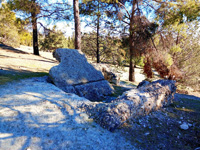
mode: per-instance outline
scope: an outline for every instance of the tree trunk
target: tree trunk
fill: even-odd
[[[81,27],[79,13],[79,0],[73,0],[74,13],[75,27],[75,49],[81,50]]]
[[[97,21],[97,52],[96,50],[97,57],[97,63],[100,63],[100,59],[99,48],[99,32],[100,26],[99,25],[100,21],[99,23],[100,19],[99,8],[99,1],[98,3],[98,13],[97,18],[98,16]]]
[[[36,13],[34,12],[31,13],[32,18],[32,22],[33,34],[33,51],[34,55],[39,55],[38,42],[37,26],[37,22]]]
[[[134,65],[135,67],[134,63],[134,59],[133,61],[134,55],[134,22],[135,10],[137,2],[138,1],[134,0],[133,1],[132,11],[130,21],[129,36],[129,43],[130,53],[130,57],[129,72],[129,81],[130,81],[134,82],[135,80],[135,78]]]
[[[130,60],[129,73],[129,81],[135,82],[133,81],[135,81],[135,77],[134,66],[134,61],[133,60],[134,56],[134,52],[133,54],[134,50],[134,47],[132,46],[130,46]],[[132,40],[130,37],[130,42]]]

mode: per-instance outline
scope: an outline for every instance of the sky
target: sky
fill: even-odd
[[[63,32],[64,32],[66,37],[72,36],[73,32],[75,31],[74,26],[74,22],[73,20],[69,22],[64,22],[64,21],[56,23],[57,29],[62,31]],[[81,21],[81,32],[83,33],[92,31],[93,30],[89,27],[85,27],[86,23],[84,22],[82,17],[80,17]],[[68,0],[68,3],[72,5],[73,5],[73,0]],[[52,28],[54,25],[55,24],[52,24],[48,27]],[[45,24],[44,20],[43,22],[42,20],[41,22]]]
[[[72,36],[74,31],[75,31],[74,27],[74,23],[73,20],[70,22],[64,22],[64,21],[56,23],[57,29],[58,30],[62,31],[63,32],[64,32],[66,37]],[[91,32],[92,30],[93,29],[89,27],[85,27],[86,23],[82,21],[81,24],[81,31],[82,33]],[[54,24],[52,24],[47,27],[49,28],[53,28]],[[39,27],[39,31],[42,32],[42,27]],[[44,24],[46,23],[44,21],[40,21]]]
[[[72,36],[73,32],[75,31],[74,26],[74,22],[72,21],[70,22],[66,23],[68,22],[60,22],[56,23],[57,28],[59,29],[57,30],[60,30],[64,32],[66,37],[71,36]],[[93,30],[89,27],[85,27],[86,23],[82,21],[81,24],[81,32],[83,33],[92,31]]]

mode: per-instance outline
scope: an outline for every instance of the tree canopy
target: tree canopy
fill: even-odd
[[[47,21],[59,20],[66,19],[66,20],[70,18],[69,17],[68,10],[69,10],[68,3],[61,3],[58,1],[53,2],[46,0],[47,1],[29,0],[9,0],[8,3],[11,9],[22,13],[22,14],[25,18],[29,19],[32,24],[33,34],[33,47],[34,53],[35,55],[39,55],[38,42],[38,31],[37,26],[38,22],[41,26],[45,27],[42,23],[37,20],[41,18],[46,20]]]
[[[0,31],[1,29],[0,36],[0,41],[3,43],[13,46],[19,46],[20,44],[29,45],[30,47],[31,43],[31,36],[27,29],[25,21],[20,19],[21,18],[17,18],[15,13],[11,11],[6,3],[2,3],[0,10]]]

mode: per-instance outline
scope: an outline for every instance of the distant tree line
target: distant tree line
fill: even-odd
[[[53,29],[46,29],[44,33],[45,34],[40,34],[39,39],[39,48],[43,51],[47,51],[52,52],[57,49],[60,48],[68,48],[72,49],[76,48],[74,46],[74,37],[65,37],[64,33],[61,31],[56,29],[56,26],[54,26]]]

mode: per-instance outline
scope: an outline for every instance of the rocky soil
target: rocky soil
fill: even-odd
[[[127,137],[137,148],[148,150],[156,149],[177,150],[181,149],[182,150],[196,150],[200,148],[200,101],[196,101],[191,99],[180,98],[180,99],[176,96],[173,103],[170,107],[166,107],[156,112],[151,113],[150,115],[130,120],[127,123],[121,130],[123,135]]]
[[[47,150],[88,149],[100,149],[110,150],[125,149],[129,150],[136,149],[148,150],[157,149],[171,150],[175,149],[188,150],[200,150],[200,98],[194,96],[179,94],[175,94],[174,102],[168,107],[163,108],[158,111],[150,113],[149,115],[132,118],[113,132],[110,132],[102,128],[84,113],[75,108],[80,101],[89,101],[72,94],[65,93],[53,85],[47,82],[47,77],[38,77],[34,78],[20,80],[0,84],[0,149],[4,150],[9,150],[13,149],[18,150]],[[1,60],[0,65],[0,80],[8,79],[17,79],[22,77],[21,74],[25,72],[36,75],[35,73],[48,72],[48,67],[58,64],[52,59],[36,56],[5,47],[0,49],[0,56]],[[113,97],[120,95],[125,91],[131,88],[135,88],[134,85],[128,82],[121,82],[120,86],[115,86],[116,91]]]
[[[46,81],[46,77],[38,77],[36,78],[26,79],[16,82],[9,83],[0,87],[0,149],[5,150],[68,150],[66,149],[75,150],[79,149],[82,150],[97,150],[95,149],[103,150],[126,149],[126,150],[133,149],[138,149],[133,146],[130,141],[127,141],[125,137],[121,136],[121,132],[112,133],[102,128],[91,119],[84,113],[80,112],[76,107],[80,102],[87,102],[88,100],[79,97],[73,94],[68,94]]]

